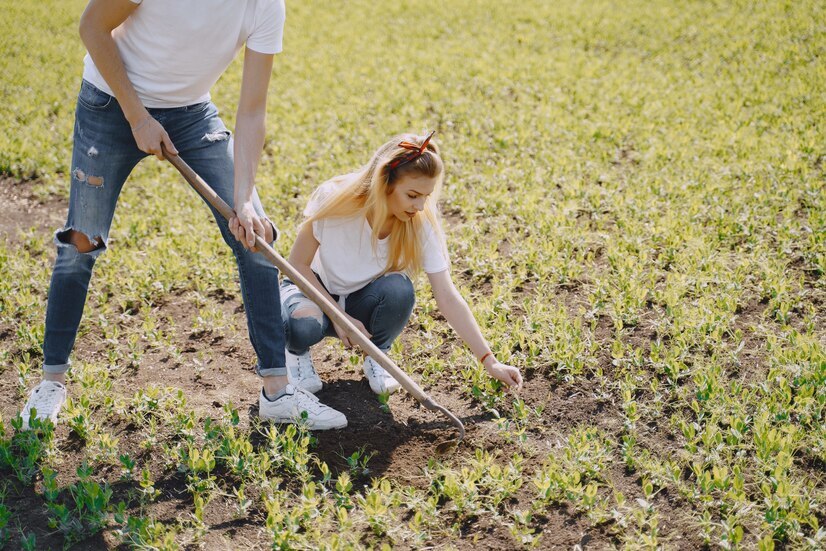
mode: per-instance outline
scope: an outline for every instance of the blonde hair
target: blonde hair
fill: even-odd
[[[392,224],[389,236],[387,265],[384,272],[400,272],[415,273],[423,267],[423,252],[420,237],[424,235],[424,224],[429,222],[439,238],[439,245],[444,249],[444,240],[441,230],[437,205],[444,178],[444,167],[437,144],[430,140],[422,155],[391,170],[388,165],[395,160],[410,154],[410,150],[398,146],[400,142],[405,141],[421,145],[426,137],[412,134],[401,134],[386,142],[375,152],[370,161],[356,172],[334,178],[329,181],[341,184],[341,189],[326,198],[318,210],[305,220],[303,224],[311,224],[315,221],[328,218],[345,218],[372,215],[373,225],[371,233],[373,248],[376,252],[383,221],[390,217],[387,200],[397,182],[406,175],[436,178],[436,185],[433,192],[426,198],[422,212],[406,222],[391,216]]]

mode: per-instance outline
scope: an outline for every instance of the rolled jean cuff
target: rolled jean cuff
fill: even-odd
[[[64,364],[54,364],[50,365],[46,364],[43,365],[43,372],[51,374],[62,374],[66,372],[69,368],[72,363],[68,362]]]
[[[288,376],[288,371],[287,367],[262,368],[257,363],[255,367],[256,374],[261,377]]]

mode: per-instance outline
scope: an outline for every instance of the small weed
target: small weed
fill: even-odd
[[[380,405],[379,407],[382,411],[386,413],[390,413],[390,408],[389,404],[390,392],[378,393],[377,398]]]
[[[38,549],[36,534],[34,533],[29,533],[27,534],[21,531],[21,536],[19,541],[21,548],[25,551],[37,551]]]
[[[11,510],[2,502],[5,497],[5,489],[0,495],[0,547],[4,547],[10,538],[10,533],[9,522],[11,518]]]
[[[127,454],[121,454],[118,459],[122,467],[121,479],[127,481],[132,480],[133,476],[133,472],[136,465],[135,461]]]
[[[117,530],[117,534],[122,542],[133,548],[138,549],[165,551],[176,551],[181,548],[175,540],[176,532],[173,526],[168,526],[162,523],[148,518],[130,515],[121,528]]]
[[[361,447],[348,456],[341,456],[347,463],[350,475],[353,478],[366,477],[370,472],[368,465],[371,458],[375,455],[375,451],[369,452],[366,451],[364,446]]]
[[[44,494],[47,500],[46,504],[50,514],[49,526],[63,534],[66,541],[70,543],[79,541],[102,530],[107,524],[110,511],[110,505],[109,501],[112,495],[112,491],[107,484],[101,485],[91,479],[92,470],[85,464],[77,468],[78,481],[67,488],[71,499],[64,503],[57,500],[58,492],[53,471],[44,472]]]
[[[35,417],[37,411],[33,410],[29,424],[30,430],[22,431],[23,419],[18,415],[12,419],[12,427],[16,433],[8,440],[3,435],[4,430],[0,431],[0,469],[8,469],[13,472],[18,481],[26,485],[30,484],[40,469],[51,449],[53,437],[54,427],[50,420],[40,420]],[[0,419],[0,428],[3,429],[2,419]]]

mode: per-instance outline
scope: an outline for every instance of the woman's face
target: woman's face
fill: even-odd
[[[388,206],[389,214],[404,222],[409,221],[424,209],[425,201],[433,192],[437,184],[437,177],[430,177],[423,175],[404,175],[397,180],[391,193],[388,197]]]

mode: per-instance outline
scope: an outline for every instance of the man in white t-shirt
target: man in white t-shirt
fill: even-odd
[[[211,185],[218,195],[235,208],[236,216],[227,223],[218,212],[212,210],[224,238],[237,259],[251,342],[258,356],[256,371],[263,379],[263,388],[259,397],[260,415],[281,420],[306,412],[306,420],[313,429],[337,428],[347,424],[342,414],[319,403],[314,396],[287,383],[277,269],[254,251],[255,233],[272,242],[277,234],[274,226],[265,215],[253,183],[264,143],[267,94],[274,54],[281,51],[285,13],[283,0],[90,0],[80,21],[80,36],[88,50],[76,110],[68,219],[65,227],[54,234],[57,254],[50,287],[45,325],[43,381],[33,389],[21,414],[27,429],[34,409],[38,419],[56,420],[66,397],[65,378],[96,257],[107,248],[109,230],[120,190],[134,166],[148,154],[163,158],[163,149],[182,158]],[[242,47],[246,47],[234,138],[222,122],[208,92]]]

